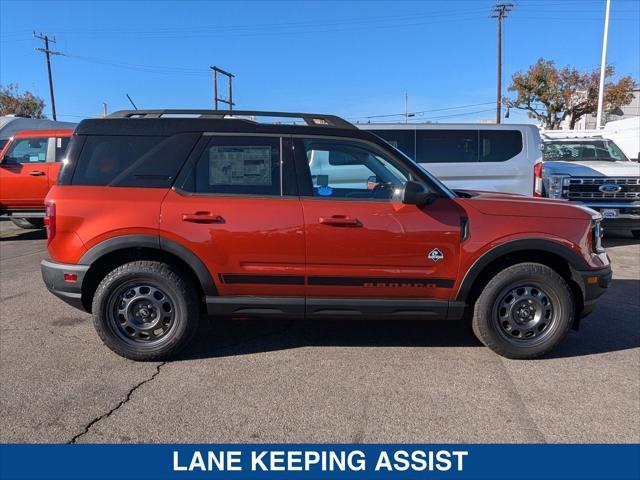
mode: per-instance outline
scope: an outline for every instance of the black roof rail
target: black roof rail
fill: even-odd
[[[337,116],[333,115],[305,113],[281,112],[236,110],[165,109],[158,110],[121,110],[110,114],[105,118],[156,118],[182,116],[196,116],[203,119],[227,119],[231,117],[236,120],[253,121],[249,119],[236,117],[271,117],[294,118],[302,119],[307,126],[323,127],[321,126],[341,128],[358,129],[353,124]]]

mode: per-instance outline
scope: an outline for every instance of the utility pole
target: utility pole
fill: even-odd
[[[596,120],[596,129],[600,129],[602,125],[603,104],[604,98],[604,87],[606,67],[606,58],[608,35],[608,29],[610,9],[610,0],[606,1],[605,19],[602,50],[601,63],[601,67],[599,85],[598,102]]]
[[[502,67],[502,19],[506,17],[508,12],[512,11],[513,7],[513,3],[499,3],[494,6],[491,17],[492,18],[498,18],[498,31],[497,54],[497,93],[496,116],[496,123],[501,124],[501,89]]]
[[[214,106],[215,110],[218,110],[218,103],[225,103],[229,106],[229,110],[233,110],[233,106],[235,105],[233,101],[232,81],[235,76],[229,72],[226,71],[215,66],[210,66],[213,74],[214,102]],[[228,99],[220,98],[218,95],[218,85],[217,80],[218,74],[220,74],[227,77],[228,81]]]
[[[50,57],[52,55],[62,55],[62,53],[57,51],[51,51],[49,48],[49,43],[56,43],[55,37],[51,38],[47,35],[33,33],[33,36],[44,41],[45,48],[36,48],[36,50],[45,53],[47,64],[49,85],[51,101],[52,116],[53,120],[57,120],[55,105],[54,93]]]
[[[405,123],[408,123],[408,92],[405,91],[404,106],[404,113]]]

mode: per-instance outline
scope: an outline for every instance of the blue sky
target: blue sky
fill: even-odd
[[[34,29],[57,37],[52,47],[66,55],[52,57],[58,119],[77,121],[82,117],[100,114],[105,101],[110,111],[131,108],[124,94],[129,93],[139,108],[212,108],[212,79],[208,67],[214,64],[234,73],[234,98],[238,109],[309,111],[338,114],[351,119],[404,112],[404,91],[408,92],[410,111],[426,111],[415,120],[464,122],[493,118],[496,84],[496,20],[489,18],[492,0],[270,2],[134,1],[46,1],[40,2],[0,0],[0,84],[14,83],[44,98],[50,113],[45,59],[33,49],[42,43],[31,36]],[[599,67],[605,0],[511,0],[515,7],[504,23],[503,92],[515,70],[522,70],[542,57],[585,70]],[[640,75],[640,0],[612,0],[608,60],[620,74]],[[508,121],[526,121],[525,113],[513,113]],[[402,117],[388,117],[392,122]]]

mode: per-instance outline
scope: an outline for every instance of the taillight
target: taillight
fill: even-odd
[[[543,163],[541,162],[534,165],[534,172],[533,195],[535,197],[543,197],[542,169]]]
[[[56,230],[56,207],[54,201],[46,202],[45,209],[45,214],[44,223],[46,228],[47,234],[47,245],[49,245],[55,236]]]

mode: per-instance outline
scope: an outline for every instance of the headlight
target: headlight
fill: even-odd
[[[563,198],[563,193],[564,187],[569,186],[569,176],[565,175],[550,175],[545,178],[545,188],[546,196],[550,198]]]
[[[592,219],[592,241],[593,249],[595,253],[601,253],[606,252],[602,246],[603,229],[601,225],[601,219]]]

